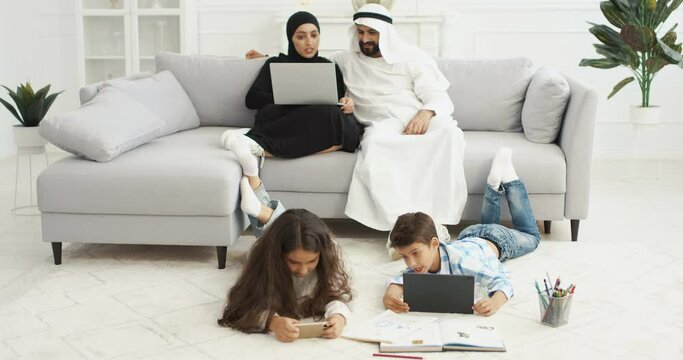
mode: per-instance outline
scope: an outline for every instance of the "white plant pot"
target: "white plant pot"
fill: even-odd
[[[41,136],[40,136],[38,127],[26,127],[19,125],[13,126],[14,137],[14,141],[20,153],[44,153],[45,145],[49,142]]]
[[[630,110],[630,121],[635,124],[640,124],[651,125],[659,123],[660,119],[661,108],[658,106],[643,107],[639,106],[632,106]]]

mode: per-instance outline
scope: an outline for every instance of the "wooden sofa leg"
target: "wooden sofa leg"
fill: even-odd
[[[570,220],[572,242],[576,242],[578,240],[578,236],[580,220],[572,220],[574,219]]]
[[[52,248],[53,255],[55,265],[60,265],[62,262],[62,243],[60,242],[51,242]]]
[[[550,234],[551,232],[551,226],[552,222],[550,221],[543,221],[544,227],[544,233],[546,234]]]
[[[225,269],[226,265],[227,250],[227,246],[217,246],[216,248],[217,252],[218,264],[218,269]]]

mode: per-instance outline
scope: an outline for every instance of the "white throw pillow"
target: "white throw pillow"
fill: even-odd
[[[92,100],[75,110],[47,118],[40,123],[39,133],[46,139],[58,147],[68,152],[100,162],[106,162],[125,152],[148,142],[158,136],[165,123],[153,112],[118,89],[111,87],[105,87]]]
[[[537,143],[550,143],[554,142],[560,130],[561,125],[566,106],[570,96],[570,88],[568,83],[563,75],[557,71],[545,68],[540,68],[533,76],[527,92],[522,112],[522,124],[525,136],[530,141]]]
[[[168,71],[163,71],[152,76],[140,79],[119,79],[108,81],[103,84],[103,88],[109,86],[121,90],[140,103],[147,107],[153,112],[157,114],[166,124],[158,136],[163,136],[185,130],[195,128],[199,126],[199,118],[192,102],[183,88],[173,74]]]

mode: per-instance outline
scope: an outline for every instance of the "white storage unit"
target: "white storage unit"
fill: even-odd
[[[76,4],[79,60],[79,83],[83,85],[132,74],[155,71],[154,55],[162,51],[168,51],[180,53],[196,53],[196,15],[195,0],[77,0]]]

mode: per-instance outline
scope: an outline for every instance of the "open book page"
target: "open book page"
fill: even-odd
[[[463,349],[469,348],[496,349],[504,351],[505,347],[503,342],[492,327],[484,326],[471,325],[455,319],[450,320],[442,320],[439,322],[440,334],[444,348]]]
[[[404,314],[398,314],[388,310],[383,313],[369,320],[348,328],[342,333],[342,337],[353,340],[372,342],[385,342],[390,343],[397,339],[402,339],[436,321],[436,317],[419,316]]]
[[[442,351],[442,345],[439,328],[440,328],[436,322],[428,325],[424,328],[404,338],[396,339],[391,343],[380,342],[380,352],[435,352]]]

